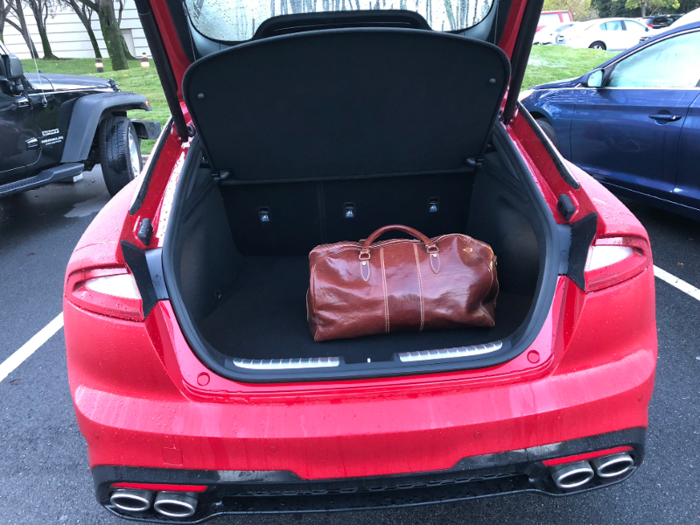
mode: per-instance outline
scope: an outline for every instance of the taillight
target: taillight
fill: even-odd
[[[629,236],[600,238],[595,240],[589,249],[585,269],[586,291],[599,290],[625,281],[637,275],[650,266],[651,262],[651,255],[648,243],[644,238]]]
[[[114,268],[94,269],[76,272],[69,277],[67,287],[68,299],[81,308],[101,314],[116,317],[132,320],[143,320],[142,300],[133,276],[125,268],[119,267]]]

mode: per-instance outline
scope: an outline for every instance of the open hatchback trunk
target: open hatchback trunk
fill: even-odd
[[[556,225],[517,150],[497,118],[509,78],[509,60],[498,47],[484,42],[425,29],[352,27],[260,36],[194,62],[183,80],[184,96],[197,131],[179,179],[164,246],[165,278],[175,312],[192,349],[209,366],[226,376],[253,381],[290,381],[413,374],[489,366],[514,358],[534,340],[550,308],[558,273],[559,249]],[[319,244],[361,240],[387,224],[406,224],[430,237],[462,232],[491,245],[496,255],[499,284],[495,327],[390,334],[315,343],[308,326],[305,297],[309,284],[308,252]]]

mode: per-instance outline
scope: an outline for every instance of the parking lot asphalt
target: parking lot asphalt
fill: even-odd
[[[238,524],[453,524],[474,523],[495,524],[536,523],[559,524],[700,523],[700,336],[700,302],[657,278],[657,319],[659,338],[659,357],[656,388],[651,405],[646,462],[629,481],[606,489],[567,498],[554,498],[529,493],[450,504],[381,511],[297,515],[225,517],[210,521],[211,525]],[[125,524],[99,507],[94,498],[85,444],[78,430],[68,388],[63,331],[59,331],[0,383],[0,524]],[[0,363],[8,357],[61,312],[63,276],[68,258],[82,233],[108,198],[98,167],[76,184],[56,184],[0,200]],[[700,288],[700,223],[626,200],[627,204],[650,232],[655,265]]]

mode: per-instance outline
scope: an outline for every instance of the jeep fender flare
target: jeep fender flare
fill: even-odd
[[[87,159],[100,121],[105,117],[117,112],[124,112],[137,109],[148,111],[152,110],[145,96],[140,94],[125,92],[113,92],[87,95],[77,100],[74,104],[65,140],[65,144],[61,161],[62,163],[83,161]]]

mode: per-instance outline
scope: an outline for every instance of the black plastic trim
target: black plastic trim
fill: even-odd
[[[144,218],[140,222],[136,236],[142,242],[144,246],[148,246],[152,237],[153,231],[153,227],[150,219]]]
[[[276,16],[265,20],[260,25],[253,36],[252,40],[258,40],[264,38],[305,31],[358,27],[398,27],[412,29],[432,30],[425,18],[416,12],[399,10],[389,11],[362,10],[358,11],[319,12]]]
[[[581,290],[585,291],[585,276],[584,272],[590,246],[596,234],[597,228],[597,214],[594,212],[571,224],[571,245],[567,275]]]
[[[57,166],[46,169],[31,177],[0,185],[0,196],[4,196],[23,191],[35,188],[54,182],[66,179],[80,175],[84,169],[83,163],[70,163],[68,164],[61,164]]]
[[[576,211],[576,207],[568,194],[560,194],[557,203],[557,207],[560,212],[565,220],[568,221],[572,218]]]
[[[132,273],[136,282],[142,300],[143,316],[147,317],[157,302],[168,298],[167,290],[164,283],[162,267],[162,249],[146,250],[142,249],[124,240],[120,243],[125,262]]]
[[[160,134],[161,130],[161,125],[160,121],[146,121],[132,118],[130,121],[134,125],[138,138],[144,140],[150,140],[157,139]]]
[[[174,239],[179,235],[179,218],[182,214],[187,192],[185,181],[198,166],[201,159],[199,136],[195,137],[180,175],[180,181],[176,189],[163,247],[163,263],[165,279],[171,302],[183,333],[191,349],[202,362],[215,373],[233,380],[256,383],[281,382],[305,382],[310,381],[404,376],[489,367],[511,360],[527,349],[539,333],[552,305],[561,263],[560,255],[568,246],[562,247],[562,237],[551,213],[531,174],[502,124],[497,124],[494,129],[494,143],[514,167],[533,206],[533,212],[539,221],[536,230],[541,250],[545,251],[532,308],[522,326],[508,338],[501,340],[503,345],[500,350],[486,356],[450,359],[431,362],[411,362],[403,363],[398,360],[381,362],[349,364],[343,362],[334,368],[279,370],[255,370],[236,368],[229,356],[223,355],[206,342],[190,318],[176,283],[173,250]]]
[[[342,178],[344,181],[349,180],[363,180],[379,178],[406,177],[415,176],[455,174],[463,174],[472,173],[476,170],[476,165],[466,165],[463,167],[452,169],[421,171],[405,172],[379,173],[375,173],[356,175],[351,175]],[[332,180],[335,178],[324,176],[311,177],[305,177],[282,179],[240,180],[229,178],[221,179],[219,183],[222,186],[241,186],[306,182],[318,182]]]
[[[324,512],[350,510],[364,510],[413,506],[464,500],[520,492],[536,492],[552,496],[568,496],[612,485],[628,479],[644,461],[646,432],[644,428],[633,428],[615,432],[546,445],[462,459],[450,469],[394,475],[322,480],[303,480],[291,471],[206,471],[115,466],[97,466],[92,471],[97,501],[118,516],[137,521],[167,521],[153,512],[131,515],[120,513],[109,502],[112,484],[117,482],[207,485],[209,489],[199,494],[197,513],[190,519],[179,523],[200,523],[216,516],[227,514]],[[552,482],[549,469],[542,464],[546,460],[619,447],[630,446],[635,468],[618,478],[608,479],[596,478],[581,489],[561,490]]]
[[[518,111],[521,113],[549,154],[563,180],[571,187],[576,190],[580,189],[580,184],[568,168],[562,156],[546,135],[527,109],[518,101]]]

